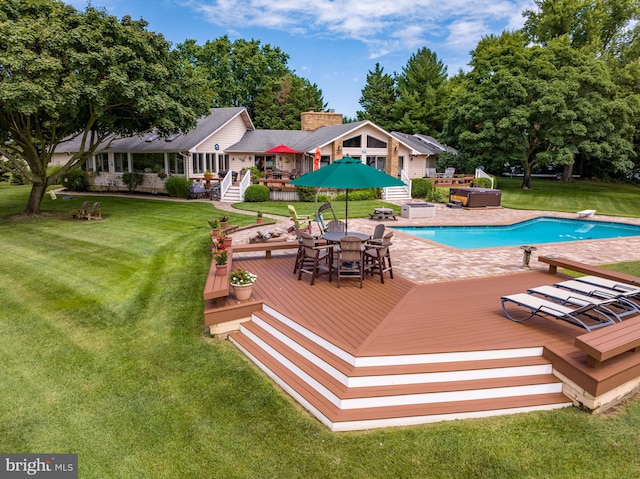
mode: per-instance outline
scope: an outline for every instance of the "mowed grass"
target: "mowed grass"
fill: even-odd
[[[640,467],[640,402],[632,401],[607,416],[591,416],[574,408],[484,419],[440,423],[416,427],[348,433],[331,433],[277,388],[228,342],[208,339],[202,332],[202,289],[209,264],[207,218],[217,214],[209,204],[100,197],[105,218],[95,222],[69,221],[67,212],[83,203],[80,196],[68,201],[44,199],[43,210],[56,215],[27,219],[7,218],[23,209],[28,188],[0,186],[0,365],[0,451],[30,453],[56,452],[78,453],[81,478],[637,478]],[[629,271],[639,271],[638,264],[628,264]]]

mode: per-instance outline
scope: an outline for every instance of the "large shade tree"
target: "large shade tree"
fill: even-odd
[[[524,171],[523,188],[530,188],[532,168],[542,165],[564,165],[573,163],[576,154],[580,153],[608,161],[612,170],[628,170],[631,166],[633,126],[632,122],[633,108],[627,98],[620,98],[604,61],[597,59],[589,52],[571,48],[566,37],[550,40],[546,46],[530,46],[526,37],[519,33],[504,33],[499,37],[492,36],[483,39],[472,54],[471,64],[473,68],[464,78],[464,88],[455,99],[447,128],[448,138],[467,154],[488,164],[520,164]]]
[[[274,80],[260,88],[256,96],[255,104],[256,110],[253,121],[256,128],[291,130],[299,130],[301,126],[301,113],[310,110],[320,111],[325,108],[321,91],[318,87],[307,80],[291,73],[278,80]]]
[[[384,72],[384,68],[378,63],[376,63],[374,70],[368,72],[365,85],[361,93],[361,97],[359,103],[364,109],[357,112],[358,121],[369,120],[383,128],[389,130],[394,129],[394,107],[397,97],[395,77]]]
[[[14,0],[0,3],[0,155],[4,157],[2,168],[19,173],[33,184],[25,214],[37,214],[48,186],[59,183],[61,178],[107,144],[112,135],[129,135],[156,129],[161,136],[185,130],[195,125],[196,119],[207,111],[205,96],[190,66],[184,66],[163,36],[145,30],[148,23],[125,17],[120,20],[90,6],[83,13],[56,0]],[[47,167],[54,151],[67,138],[81,135],[83,147],[57,171],[48,176]]]
[[[211,107],[245,107],[253,119],[256,113],[256,98],[263,87],[272,85],[274,81],[280,81],[286,76],[292,73],[287,65],[289,56],[277,47],[254,40],[238,39],[232,42],[226,35],[199,45],[191,38],[178,45],[177,49],[184,61],[194,66],[206,81],[211,99]]]

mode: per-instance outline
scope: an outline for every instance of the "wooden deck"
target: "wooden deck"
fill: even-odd
[[[564,392],[576,404],[584,405],[582,396],[573,396],[580,388],[589,395],[598,396],[640,378],[640,353],[629,352],[598,369],[588,367],[586,354],[575,346],[575,340],[584,330],[560,321],[535,317],[523,323],[514,323],[506,318],[501,308],[500,296],[526,291],[532,287],[552,284],[565,277],[536,271],[486,278],[442,283],[416,284],[397,274],[382,285],[377,277],[367,277],[361,290],[356,280],[343,280],[339,290],[335,279],[329,283],[327,276],[319,278],[313,287],[305,275],[299,282],[293,274],[294,255],[282,255],[266,260],[263,254],[234,256],[233,265],[256,273],[258,277],[250,303],[253,310],[260,303],[290,321],[286,326],[266,326],[277,331],[273,340],[269,334],[255,340],[271,343],[276,355],[286,359],[304,371],[292,374],[249,343],[248,335],[260,336],[255,326],[235,335],[235,342],[266,372],[288,392],[331,427],[343,419],[345,430],[371,427],[429,422],[425,417],[447,418],[448,409],[441,404],[430,413],[424,404],[404,405],[407,397],[433,395],[432,386],[420,385],[417,390],[386,391],[383,395],[401,398],[389,405],[387,422],[376,422],[376,415],[385,409],[381,401],[365,388],[358,392],[365,396],[361,404],[379,404],[377,408],[364,407],[350,414],[344,410],[354,391],[332,391],[334,370],[347,377],[345,384],[355,377],[370,376],[377,378],[387,375],[411,383],[413,375],[449,371],[445,366],[434,366],[435,361],[454,366],[449,369],[465,369],[465,354],[476,361],[471,377],[488,367],[484,363],[504,357],[507,362],[532,360],[518,357],[539,348],[544,358],[564,381]],[[492,408],[515,412],[526,409],[534,396],[518,399],[480,399],[475,408],[485,411]],[[310,376],[337,398],[331,402],[298,378]],[[248,306],[229,297],[220,306],[226,318],[234,306]],[[469,417],[471,401],[466,404],[455,417]],[[531,382],[552,382],[543,374]],[[313,359],[306,358],[300,349],[311,351]],[[402,415],[412,415],[413,421],[401,421]],[[516,388],[526,387],[513,379],[512,386]],[[451,400],[452,408],[461,401]],[[559,394],[551,393],[556,402]],[[498,388],[511,387],[501,383]],[[216,322],[214,314],[208,320]]]

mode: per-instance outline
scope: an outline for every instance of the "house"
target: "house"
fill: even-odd
[[[425,176],[426,168],[433,167],[439,154],[445,151],[453,151],[428,136],[388,132],[368,120],[342,124],[342,115],[334,112],[303,112],[301,116],[301,130],[256,130],[245,108],[212,108],[209,115],[200,119],[194,129],[186,133],[163,138],[152,132],[145,135],[114,139],[109,146],[86,162],[85,169],[94,172],[91,180],[94,187],[104,190],[123,190],[122,173],[137,170],[145,175],[139,191],[162,192],[165,173],[169,175],[183,175],[194,181],[203,181],[206,172],[213,172],[221,180],[223,200],[240,201],[249,178],[242,184],[233,186],[234,172],[244,172],[254,165],[269,176],[285,179],[311,171],[316,151],[320,149],[320,167],[347,155],[359,159],[373,167],[400,178],[405,182],[404,191],[396,191],[397,199],[410,198],[410,179]],[[79,138],[58,146],[52,164],[63,164],[79,147]]]

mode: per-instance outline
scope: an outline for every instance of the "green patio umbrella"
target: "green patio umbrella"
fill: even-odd
[[[342,189],[346,189],[346,216],[345,220],[348,232],[348,197],[350,189],[381,188],[395,186],[405,186],[402,181],[374,168],[362,163],[360,159],[347,157],[334,161],[334,162],[315,171],[310,172],[295,179],[288,184],[299,186],[305,186]]]

